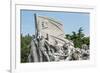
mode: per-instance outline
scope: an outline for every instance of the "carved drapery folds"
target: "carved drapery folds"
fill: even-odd
[[[59,61],[63,61],[78,60],[85,60],[89,59],[89,47],[86,46],[88,45],[83,45],[82,48],[75,48],[73,43],[70,41],[64,38],[64,34],[65,36],[62,23],[60,23],[56,21],[53,19],[47,17],[37,16],[35,15],[37,14],[34,15],[35,19],[35,24],[36,28],[35,26],[36,31],[35,35],[34,35],[32,40],[31,43],[31,48],[30,53],[28,57],[28,61],[31,62],[44,62]]]

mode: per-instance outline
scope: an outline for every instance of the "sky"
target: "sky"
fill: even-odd
[[[46,16],[54,19],[60,22],[64,25],[64,30],[65,34],[72,34],[73,31],[77,32],[80,27],[84,28],[83,29],[83,34],[84,32],[85,36],[89,36],[89,29],[90,31],[89,27],[90,23],[89,25],[90,16],[89,13],[85,13],[73,12],[56,12],[46,11],[42,11],[28,10],[22,10],[20,11],[21,25],[21,32],[23,35],[27,35],[28,34],[33,35],[35,31],[34,24],[35,26],[34,20],[34,16],[35,12],[38,16]]]

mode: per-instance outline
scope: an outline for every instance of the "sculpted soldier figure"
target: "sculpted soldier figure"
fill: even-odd
[[[31,62],[44,62],[48,61],[46,62],[55,61],[59,61],[66,60],[64,61],[75,60],[81,60],[88,59],[89,57],[89,53],[88,49],[89,50],[87,46],[86,45],[82,46],[82,49],[78,48],[75,48],[73,43],[67,39],[65,39],[65,36],[63,28],[63,24],[59,22],[54,20],[54,19],[46,17],[40,16],[36,16],[36,14],[34,14],[35,24],[35,33],[36,31],[35,35],[34,35],[30,45],[31,45],[30,53],[28,57],[28,61]]]

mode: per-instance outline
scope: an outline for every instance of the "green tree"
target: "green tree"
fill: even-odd
[[[67,35],[66,33],[65,38],[71,40],[71,37],[68,33]]]
[[[29,34],[24,36],[21,34],[21,61],[22,63],[27,62],[27,59],[29,54],[30,48],[28,47],[30,44],[32,38]]]
[[[90,42],[89,44],[89,37],[84,37],[85,35],[83,32],[83,30],[81,26],[78,31],[79,32],[74,32],[73,30],[72,35],[68,34],[66,34],[66,39],[72,40],[74,44],[74,47],[76,48],[78,48],[76,47],[81,48],[83,44],[85,44],[89,46]]]
[[[89,46],[90,42],[89,38],[90,39],[89,37],[85,37],[82,39],[83,43],[84,44],[85,44]]]

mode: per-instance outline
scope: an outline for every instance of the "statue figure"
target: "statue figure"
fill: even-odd
[[[36,32],[32,39],[30,46],[31,45],[30,55],[29,53],[28,60],[30,62],[47,62],[56,61],[60,61],[65,60],[63,61],[78,60],[84,60],[89,59],[89,47],[88,49],[87,45],[83,45],[82,48],[83,49],[77,48],[75,48],[73,43],[70,41],[64,38],[64,34],[65,35],[63,30],[63,26],[62,24],[47,17],[43,17],[39,16],[37,18],[36,14],[34,14],[35,22],[35,26]]]

